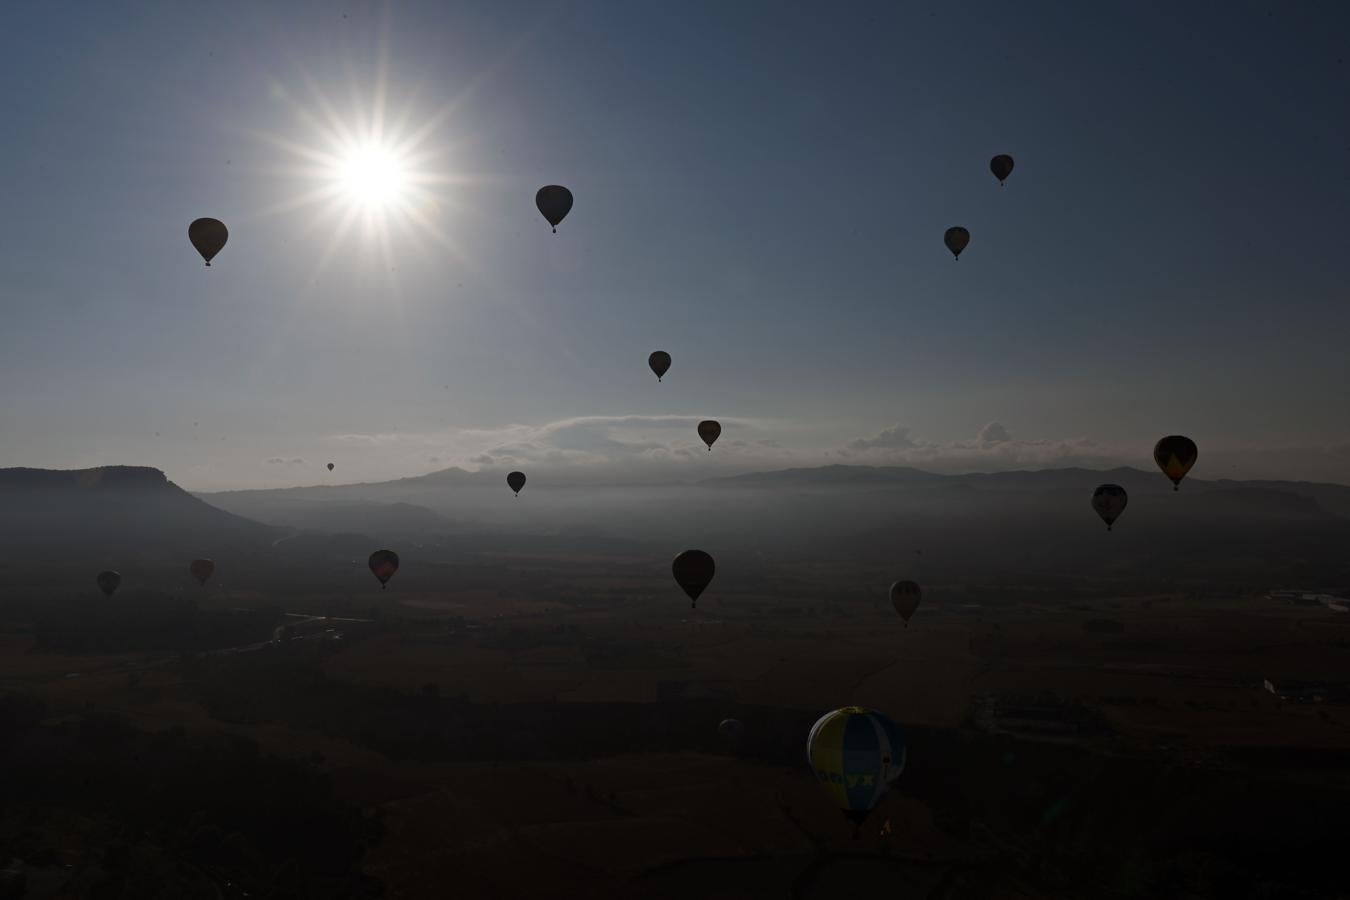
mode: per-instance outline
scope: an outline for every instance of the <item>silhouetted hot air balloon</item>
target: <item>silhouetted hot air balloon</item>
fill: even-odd
[[[1163,438],[1158,441],[1153,451],[1155,462],[1174,484],[1174,490],[1179,490],[1179,484],[1194,464],[1198,455],[1198,448],[1192,440],[1184,436],[1172,435]]]
[[[819,782],[841,810],[855,824],[854,837],[858,837],[860,825],[903,771],[907,754],[903,733],[899,727],[885,716],[861,707],[852,706],[835,710],[822,716],[809,731],[807,749],[808,761]]]
[[[99,588],[107,597],[111,597],[118,588],[122,579],[118,572],[110,570],[101,571],[97,576],[96,581]]]
[[[556,226],[566,217],[573,205],[573,196],[567,188],[559,185],[549,185],[539,189],[536,195],[536,205],[540,212],[551,225],[556,234]]]
[[[335,464],[331,462],[329,462],[328,464],[327,462],[327,468],[329,472],[333,471]]]
[[[1114,522],[1124,510],[1128,502],[1127,492],[1117,484],[1102,484],[1095,489],[1091,499],[1092,507],[1106,524],[1109,532]]]
[[[894,582],[890,589],[890,598],[894,607],[904,621],[906,629],[911,616],[916,612],[921,600],[921,587],[915,582],[908,579]]]
[[[743,723],[736,719],[729,718],[721,721],[718,726],[718,733],[731,749],[736,750],[743,745],[746,729]]]
[[[711,555],[701,550],[686,550],[678,555],[673,562],[672,570],[676,581],[691,600],[691,608],[695,608],[697,599],[712,580],[715,572],[715,564]]]
[[[526,476],[521,472],[517,471],[513,471],[506,476],[506,480],[510,488],[514,491],[517,496],[526,483]]]
[[[369,556],[368,565],[371,571],[380,582],[383,589],[399,568],[399,557],[394,551],[385,549],[376,551]]]
[[[713,444],[719,437],[722,429],[719,422],[715,420],[702,420],[697,427],[697,431],[700,437],[707,445],[710,452]]]
[[[215,568],[215,564],[212,560],[203,558],[192,560],[189,567],[190,574],[204,586],[213,573]]]
[[[947,247],[953,254],[955,258],[959,259],[959,255],[968,245],[970,241],[970,233],[966,228],[958,226],[947,229],[944,235],[944,242]]]
[[[200,218],[195,220],[189,225],[188,234],[191,243],[204,259],[206,266],[210,266],[212,260],[225,245],[228,239],[228,230],[222,222],[213,218]]]
[[[1004,154],[1000,154],[993,157],[990,162],[990,169],[992,173],[1002,185],[1014,168],[1014,160],[1010,155]]]
[[[651,369],[657,376],[660,383],[662,376],[670,369],[672,361],[670,354],[664,351],[658,350],[650,354],[648,362]]]

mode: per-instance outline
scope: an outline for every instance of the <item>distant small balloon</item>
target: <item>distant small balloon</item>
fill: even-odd
[[[1108,531],[1112,530],[1112,525],[1124,510],[1128,502],[1128,497],[1124,488],[1114,484],[1103,484],[1096,488],[1091,499],[1092,506],[1102,520],[1106,523]]]
[[[910,619],[917,610],[921,599],[921,588],[916,582],[908,580],[894,582],[890,589],[890,598],[894,607],[904,621],[906,628]]]
[[[193,221],[189,226],[188,233],[190,241],[204,259],[206,266],[210,266],[212,260],[225,245],[228,239],[228,230],[222,222],[213,218],[200,218]]]
[[[676,581],[691,600],[691,608],[696,608],[696,601],[711,581],[715,573],[715,564],[711,555],[700,549],[682,551],[673,561],[672,570]]]
[[[1154,461],[1174,484],[1174,490],[1179,490],[1179,484],[1193,466],[1198,456],[1198,449],[1194,441],[1184,436],[1172,435],[1160,439],[1154,447]]]
[[[506,480],[509,486],[517,496],[526,483],[526,477],[523,472],[513,471],[506,476]]]
[[[990,170],[1002,185],[1011,173],[1014,167],[1014,160],[1010,155],[1004,154],[1000,154],[993,157],[990,162]]]
[[[648,362],[651,369],[657,376],[660,383],[662,376],[670,369],[672,361],[670,354],[664,351],[658,350],[650,354]]]
[[[734,750],[738,749],[743,745],[747,727],[740,721],[731,717],[721,721],[718,726],[718,732],[722,739]]]
[[[699,423],[697,427],[697,431],[701,439],[707,444],[709,451],[720,436],[722,429],[719,422],[715,420],[704,420]]]
[[[215,570],[215,565],[212,560],[202,558],[191,561],[189,568],[190,573],[203,587]]]
[[[334,470],[335,464],[331,462],[327,463],[327,470],[331,472],[332,471]]]
[[[95,579],[99,588],[106,597],[111,597],[118,588],[122,579],[118,572],[110,570],[106,570],[99,573]]]
[[[549,185],[539,189],[536,195],[536,205],[540,212],[553,228],[554,234],[558,225],[567,215],[573,206],[573,196],[567,188],[559,185]]]
[[[944,243],[957,259],[970,242],[970,233],[966,228],[957,226],[947,229],[944,235]]]
[[[393,550],[378,550],[371,554],[368,560],[368,565],[371,571],[380,582],[383,589],[399,568],[399,557]]]

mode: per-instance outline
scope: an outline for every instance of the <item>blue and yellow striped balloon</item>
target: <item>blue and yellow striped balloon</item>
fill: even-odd
[[[827,713],[814,724],[808,736],[808,760],[820,783],[845,814],[856,823],[861,823],[891,785],[902,773],[906,758],[906,747],[901,729],[884,715],[852,705]]]

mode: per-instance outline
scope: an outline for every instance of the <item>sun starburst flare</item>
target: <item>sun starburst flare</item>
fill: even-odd
[[[429,241],[464,265],[468,261],[444,229],[445,214],[454,212],[453,187],[473,180],[450,172],[447,162],[448,149],[432,141],[456,104],[450,104],[430,116],[419,114],[409,102],[394,116],[388,116],[388,80],[381,71],[367,104],[354,102],[351,109],[342,113],[312,80],[306,79],[309,102],[299,103],[280,85],[273,89],[273,99],[289,106],[302,137],[254,134],[285,154],[271,172],[283,179],[286,189],[277,191],[278,199],[261,214],[267,217],[305,211],[314,214],[304,227],[308,231],[320,229],[329,233],[325,248],[316,260],[310,283],[314,282],[340,250],[355,248],[366,254],[374,253],[382,271],[394,272],[394,245],[425,252]]]

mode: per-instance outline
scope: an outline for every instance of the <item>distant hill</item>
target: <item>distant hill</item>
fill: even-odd
[[[1126,467],[1098,471],[1079,467],[945,475],[908,467],[884,467],[832,465],[809,468],[792,468],[711,479],[699,483],[705,486],[769,488],[868,486],[964,488],[1001,491],[1048,491],[1073,490],[1089,492],[1101,483],[1115,483],[1124,487],[1131,496],[1172,493],[1172,485],[1158,472]],[[1246,506],[1255,512],[1258,507],[1277,513],[1298,510],[1311,513],[1313,507],[1280,499],[1292,496],[1306,498],[1326,513],[1350,519],[1350,486],[1328,483],[1264,480],[1209,480],[1188,477],[1183,483],[1182,492],[1225,493],[1234,512]]]
[[[279,531],[211,506],[178,487],[160,470],[146,467],[112,466],[80,470],[0,469],[0,560],[98,560],[107,566],[132,562],[155,562],[252,552],[267,547],[279,535]]]
[[[922,555],[921,578],[1055,576],[1167,586],[1180,580],[1261,590],[1276,582],[1341,586],[1350,580],[1350,486],[1300,482],[1185,479],[1178,493],[1160,472],[1123,467],[1106,470],[1063,468],[948,475],[913,468],[834,465],[769,471],[677,485],[580,485],[541,473],[515,498],[497,472],[473,473],[455,469],[381,483],[203,495],[214,505],[268,524],[334,533],[359,532],[381,540],[428,541],[455,554],[489,551],[660,556],[694,545],[710,551],[721,561],[736,557],[831,563],[908,571]],[[1110,481],[1129,491],[1129,506],[1110,534],[1089,505],[1092,488]]]
[[[711,486],[721,485],[769,487],[803,485],[823,485],[928,484],[941,482],[947,477],[910,467],[878,467],[847,465],[829,465],[817,467],[795,468],[751,473],[705,480],[701,484]]]

